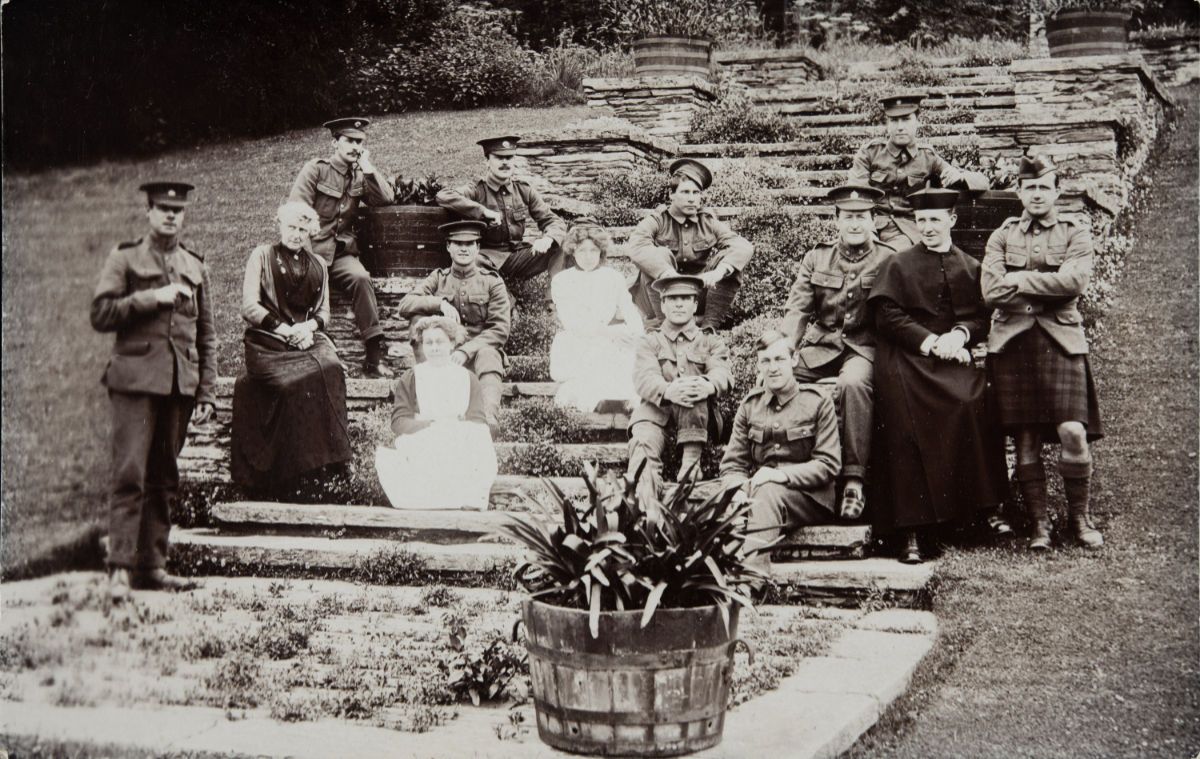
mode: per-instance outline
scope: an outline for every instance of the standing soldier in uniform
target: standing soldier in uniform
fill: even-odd
[[[551,279],[564,268],[564,256],[560,246],[567,230],[565,222],[554,213],[538,192],[525,181],[513,177],[513,158],[516,154],[519,138],[511,136],[480,140],[487,164],[487,173],[482,179],[455,189],[443,189],[437,195],[437,204],[465,218],[484,222],[486,226],[482,241],[481,252],[483,265],[497,272],[507,281],[528,279],[546,271]],[[542,234],[530,243],[524,241],[527,218],[532,218]]]
[[[729,391],[732,382],[728,364],[728,348],[719,337],[701,331],[694,318],[704,283],[698,276],[676,275],[659,279],[653,283],[660,296],[666,319],[660,328],[642,336],[637,348],[634,372],[634,387],[643,401],[631,416],[628,473],[632,477],[643,467],[637,489],[646,503],[658,502],[661,489],[662,455],[666,443],[665,428],[670,424],[675,425],[677,445],[681,448],[680,479],[698,463],[705,444],[719,434],[720,420],[715,405],[718,396]],[[700,471],[696,468],[691,473],[694,478]]]
[[[1089,441],[1103,437],[1096,392],[1088,358],[1088,348],[1077,301],[1087,286],[1093,270],[1093,247],[1089,229],[1057,214],[1054,206],[1059,194],[1055,169],[1048,157],[1021,160],[1018,177],[1019,193],[1024,209],[1021,216],[1007,219],[990,237],[983,262],[981,286],[985,302],[995,309],[988,341],[988,365],[1003,428],[1015,437],[1017,457],[1016,477],[1034,525],[1028,548],[1043,551],[1050,547],[1046,476],[1041,456],[1042,442],[1062,442],[1060,466],[1074,538],[1087,548],[1101,548],[1104,538],[1089,522],[1089,491],[1092,462]]]
[[[90,319],[95,330],[116,333],[113,354],[103,376],[113,409],[113,481],[110,502],[109,564],[111,569],[110,592],[114,602],[126,599],[131,588],[179,590],[194,588],[196,583],[166,573],[170,512],[178,496],[177,457],[183,446],[189,419],[203,425],[213,414],[217,368],[214,323],[203,256],[184,247],[179,238],[191,184],[156,181],[139,187],[147,195],[150,235],[118,246],[108,254],[91,306]]]
[[[503,349],[509,337],[511,321],[510,299],[503,281],[494,271],[479,267],[480,240],[487,225],[478,221],[456,221],[438,227],[445,235],[452,266],[430,273],[414,291],[405,296],[398,307],[400,315],[408,318],[431,315],[444,315],[463,325],[467,329],[468,340],[452,352],[451,361],[472,370],[479,379],[487,424],[495,433],[502,396],[502,384],[505,371]]]
[[[741,273],[752,257],[754,246],[702,205],[702,194],[712,183],[712,174],[702,163],[691,159],[678,159],[669,165],[671,195],[669,204],[660,206],[641,220],[629,236],[628,249],[631,260],[638,267],[640,274],[631,291],[635,302],[646,318],[647,328],[655,328],[663,323],[664,314],[657,292],[651,285],[659,278],[679,274],[696,275],[703,282],[701,327],[706,331],[714,331],[722,325],[741,282]]]
[[[866,305],[880,263],[896,251],[885,243],[874,240],[871,209],[884,193],[869,186],[847,185],[833,189],[827,197],[835,206],[839,238],[814,247],[803,258],[790,292],[781,328],[797,352],[795,375],[800,382],[814,382],[826,377],[837,377],[836,397],[841,434],[843,491],[839,514],[846,519],[857,519],[866,507],[863,486],[870,451],[873,420],[873,367],[875,340]]]
[[[336,119],[325,123],[333,137],[333,154],[328,158],[315,158],[307,162],[297,176],[290,191],[289,200],[306,202],[318,212],[320,229],[312,238],[312,251],[326,263],[333,286],[348,293],[351,299],[356,325],[365,343],[364,376],[370,378],[392,378],[393,373],[383,362],[383,330],[379,323],[378,308],[370,276],[360,261],[354,226],[362,200],[372,206],[389,205],[395,200],[393,190],[371,161],[369,151],[364,145],[369,120],[359,117]]]
[[[881,99],[886,119],[887,137],[874,138],[860,148],[853,158],[847,182],[851,184],[868,184],[883,191],[885,196],[876,206],[875,223],[879,239],[901,250],[916,244],[921,238],[914,221],[913,208],[907,199],[908,195],[924,187],[932,180],[934,186],[946,188],[961,186],[969,190],[987,190],[990,183],[983,173],[962,170],[949,163],[930,146],[917,141],[917,133],[921,124],[918,117],[919,105],[925,93],[912,94],[895,94]]]

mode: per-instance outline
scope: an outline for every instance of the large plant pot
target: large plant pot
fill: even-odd
[[[955,209],[957,220],[951,235],[955,244],[976,259],[982,259],[987,242],[992,232],[1000,226],[1006,218],[1021,215],[1023,208],[1017,192],[990,190],[982,192],[966,192],[962,193]]]
[[[433,269],[449,266],[450,261],[439,226],[456,218],[443,208],[423,206],[385,206],[364,209],[359,218],[358,239],[362,263],[373,276],[423,276]]]
[[[1046,36],[1051,57],[1070,57],[1096,55],[1122,54],[1128,51],[1128,26],[1132,15],[1125,12],[1080,11],[1061,11],[1046,18]]]
[[[690,75],[709,78],[712,53],[712,41],[704,38],[670,36],[647,37],[634,41],[632,45],[636,74],[644,76]]]
[[[522,610],[540,740],[557,749],[594,755],[673,756],[714,746],[721,741],[733,665],[739,607],[731,608],[728,634],[716,606],[685,609],[658,609],[645,629],[640,627],[641,611],[607,612],[601,614],[598,638],[590,635],[587,612],[526,599]]]

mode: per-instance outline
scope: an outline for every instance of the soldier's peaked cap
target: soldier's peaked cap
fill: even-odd
[[[325,122],[323,126],[329,129],[333,137],[345,136],[358,139],[364,139],[366,135],[364,130],[369,126],[370,120],[363,117],[344,117]]]
[[[1037,156],[1035,157],[1022,157],[1019,164],[1018,173],[1018,179],[1034,179],[1056,170],[1056,168],[1048,156]]]
[[[711,186],[713,178],[709,169],[698,161],[688,158],[683,158],[670,162],[668,169],[670,176],[680,176],[689,180],[696,184],[702,192]]]
[[[913,210],[953,210],[959,197],[959,192],[954,190],[939,188],[927,188],[908,195],[907,200],[911,203]]]
[[[196,188],[192,185],[187,183],[170,181],[157,181],[141,184],[139,191],[146,193],[148,201],[153,204],[171,205],[182,208],[188,205],[188,193]]]
[[[460,220],[440,225],[438,228],[447,241],[470,242],[480,240],[487,226],[485,222],[472,220]]]
[[[922,100],[927,96],[925,92],[897,92],[884,97],[879,100],[887,117],[895,117],[904,116],[918,111]]]
[[[653,282],[652,286],[662,297],[677,296],[699,296],[704,290],[704,282],[699,276],[685,275],[668,275],[660,278]]]
[[[516,136],[509,135],[484,139],[477,142],[482,148],[485,155],[511,156],[516,154],[517,148],[520,138]]]
[[[884,192],[871,186],[854,184],[848,184],[831,189],[826,198],[840,210],[853,211],[871,210],[877,201],[881,200],[884,196]]]

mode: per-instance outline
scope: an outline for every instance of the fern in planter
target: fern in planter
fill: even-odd
[[[543,481],[562,513],[562,524],[550,528],[533,519],[513,513],[499,531],[528,548],[532,559],[518,566],[514,576],[534,599],[561,606],[588,610],[591,635],[597,637],[601,612],[642,610],[641,627],[647,626],[657,609],[716,605],[728,630],[731,604],[750,607],[749,586],[767,581],[765,576],[746,564],[744,524],[750,507],[748,500],[735,500],[736,490],[720,491],[698,505],[687,502],[694,485],[687,479],[670,491],[661,506],[644,504],[638,497],[635,477],[610,476],[602,487],[592,466],[585,463],[588,505],[581,513],[550,480]],[[648,514],[660,514],[659,520],[648,518]]]
[[[445,187],[438,177],[434,175],[430,175],[422,179],[414,178],[406,178],[401,174],[395,177],[393,188],[395,199],[393,204],[405,206],[437,206],[436,197],[437,193]]]

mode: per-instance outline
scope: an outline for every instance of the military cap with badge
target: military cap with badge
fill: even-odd
[[[355,139],[365,139],[366,135],[364,130],[371,124],[369,119],[362,117],[343,117],[324,122],[323,126],[329,130],[334,138],[344,136]]]
[[[146,194],[148,203],[155,205],[162,205],[182,208],[186,208],[189,202],[188,194],[196,188],[192,185],[184,182],[166,181],[158,181],[141,184],[138,189]]]
[[[711,186],[713,178],[710,170],[700,162],[689,158],[681,158],[673,161],[669,164],[668,171],[669,175],[673,177],[677,176],[692,181],[702,192]]]

